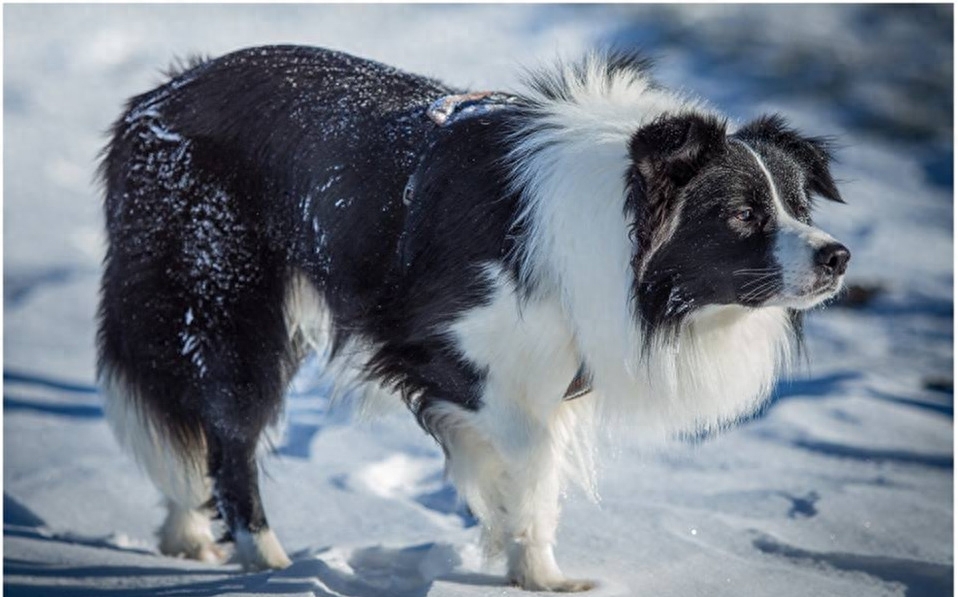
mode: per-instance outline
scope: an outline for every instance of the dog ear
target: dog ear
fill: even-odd
[[[635,213],[633,232],[638,248],[637,256],[640,260],[652,246],[658,231],[663,229],[671,214],[680,191],[704,165],[727,150],[726,122],[711,116],[696,114],[684,114],[676,116],[667,115],[637,130],[630,141],[631,172],[629,176],[630,194],[628,207]]]
[[[736,132],[733,136],[747,142],[766,143],[778,148],[797,161],[806,173],[808,190],[813,193],[835,202],[844,203],[830,171],[830,164],[833,159],[829,140],[821,137],[805,137],[788,126],[784,118],[779,115],[768,115],[755,120]]]
[[[632,161],[648,188],[652,178],[666,179],[676,189],[685,185],[704,164],[725,148],[726,123],[713,117],[694,114],[686,114],[678,116],[666,116],[636,131],[631,140],[630,149]]]

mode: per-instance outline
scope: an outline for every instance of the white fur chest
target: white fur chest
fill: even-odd
[[[588,320],[576,320],[555,297],[521,301],[509,277],[495,273],[495,291],[490,303],[467,313],[450,328],[462,355],[486,372],[482,417],[490,423],[486,432],[515,443],[526,432],[508,429],[513,422],[538,421],[547,425],[558,408],[570,382],[583,360],[592,372],[594,392],[580,400],[591,401],[606,421],[640,431],[649,440],[662,440],[679,433],[709,431],[731,423],[761,407],[779,374],[789,361],[792,343],[788,312],[782,308],[751,309],[735,306],[713,306],[692,314],[674,341],[653,342],[645,354],[640,355],[638,345],[617,353],[610,350],[622,346],[615,337],[607,339],[599,352],[589,351],[574,332],[585,329],[593,333],[604,327],[598,321],[593,328]],[[640,341],[641,335],[634,327],[627,335]]]

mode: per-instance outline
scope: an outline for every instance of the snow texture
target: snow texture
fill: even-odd
[[[327,46],[442,79],[456,88],[509,89],[526,67],[607,44],[643,46],[659,56],[658,76],[666,83],[698,94],[740,123],[765,111],[781,111],[808,134],[838,135],[841,188],[848,205],[821,205],[816,221],[852,249],[849,283],[856,286],[842,302],[808,316],[807,363],[792,380],[779,384],[772,404],[758,417],[726,433],[650,453],[628,444],[612,447],[601,468],[599,504],[570,491],[559,533],[557,556],[567,575],[599,579],[595,595],[939,596],[953,593],[953,397],[952,6],[445,6],[11,5],[4,7],[4,586],[8,595],[64,596],[223,595],[475,596],[521,594],[501,582],[502,568],[482,568],[476,524],[442,476],[442,452],[402,413],[359,425],[329,399],[329,385],[312,361],[294,382],[284,427],[265,461],[264,498],[273,528],[295,562],[285,571],[243,575],[235,565],[220,567],[161,557],[153,534],[163,517],[159,496],[109,434],[93,379],[93,319],[103,247],[99,191],[92,181],[96,155],[124,100],[160,82],[159,68],[191,53],[221,54],[245,46],[287,42]],[[194,339],[186,334],[181,348],[204,364]],[[221,230],[197,230],[197,241],[212,246]],[[160,128],[153,132],[171,147],[183,140]],[[197,305],[183,314],[187,327],[202,315]]]

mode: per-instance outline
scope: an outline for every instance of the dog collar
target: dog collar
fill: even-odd
[[[592,377],[583,363],[578,370],[575,376],[569,385],[563,397],[563,401],[567,401],[582,397],[592,391]]]
[[[517,102],[517,97],[500,92],[486,91],[479,91],[470,93],[449,95],[441,97],[433,102],[427,110],[427,114],[434,123],[440,126],[447,126],[463,118],[479,116],[508,106]]]

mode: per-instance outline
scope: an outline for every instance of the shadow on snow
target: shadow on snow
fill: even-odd
[[[837,552],[813,552],[780,543],[767,536],[762,536],[753,540],[753,545],[763,553],[814,565],[825,565],[836,570],[861,572],[888,582],[902,583],[906,588],[905,597],[934,597],[953,594],[953,566],[930,562],[884,556],[876,556]]]

